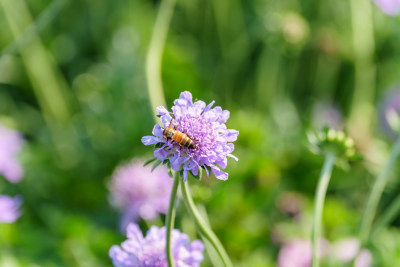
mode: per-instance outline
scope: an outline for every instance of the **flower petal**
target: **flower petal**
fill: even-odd
[[[191,103],[192,103],[192,95],[189,91],[185,91],[181,93],[179,97],[179,99],[184,99]]]
[[[226,172],[222,171],[217,167],[213,165],[210,165],[212,173],[216,176],[217,179],[224,180],[224,181],[228,179],[228,174]]]
[[[127,226],[127,235],[128,239],[130,239],[138,242],[142,242],[143,239],[143,235],[140,229],[137,224],[131,223]]]
[[[160,117],[161,122],[164,124],[164,128],[166,126],[169,126],[170,122],[171,122],[172,118],[169,113],[167,114],[166,114]]]
[[[163,148],[166,146],[164,146],[160,148],[159,148],[154,151],[154,158],[155,156],[158,160],[163,161],[170,155],[174,152],[170,150],[166,150]]]
[[[152,132],[154,136],[161,137],[163,137],[163,130],[159,124],[156,124],[154,127]]]
[[[204,113],[210,110],[213,105],[214,105],[215,101],[214,100],[209,104],[207,105],[203,111]]]
[[[158,114],[162,116],[170,113],[168,111],[164,106],[160,106],[156,108]]]
[[[141,140],[144,145],[150,145],[158,143],[163,141],[162,139],[157,137],[151,136],[143,136]]]
[[[233,142],[237,140],[237,136],[239,135],[239,131],[230,129],[229,129],[225,131],[223,135],[225,138],[226,142]]]

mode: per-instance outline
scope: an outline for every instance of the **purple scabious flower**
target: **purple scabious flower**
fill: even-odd
[[[13,183],[20,181],[23,175],[23,171],[22,167],[16,158],[17,153],[19,152],[23,144],[23,140],[21,135],[16,131],[9,129],[5,127],[0,124],[0,175],[2,175],[9,181]]]
[[[18,196],[12,197],[5,195],[0,195],[0,223],[12,223],[14,222],[21,216],[20,207],[22,203],[22,199]]]
[[[202,101],[197,101],[193,103],[191,93],[187,91],[181,93],[179,99],[176,99],[172,108],[172,114],[163,106],[158,107],[157,111],[165,128],[170,126],[190,137],[194,142],[197,148],[188,148],[164,137],[163,130],[159,124],[155,125],[152,132],[154,136],[144,136],[142,139],[143,144],[148,145],[157,144],[154,152],[154,156],[161,161],[169,160],[172,170],[177,171],[183,171],[184,181],[186,181],[190,170],[195,177],[199,174],[199,167],[204,168],[209,176],[211,171],[218,179],[224,180],[228,180],[228,174],[220,169],[226,169],[227,163],[227,157],[237,158],[231,154],[234,150],[233,142],[237,139],[239,132],[231,129],[227,129],[225,124],[230,115],[229,111],[223,110],[219,106],[212,108],[214,101],[207,105]]]
[[[127,234],[128,240],[124,241],[121,246],[115,245],[111,247],[109,254],[115,267],[169,267],[166,258],[166,251],[165,247],[166,243],[166,227],[159,228],[153,225],[144,237],[139,227],[135,224],[130,223],[127,228]],[[204,245],[200,240],[196,240],[190,243],[189,237],[185,234],[173,229],[171,237],[171,244],[174,261],[177,267],[195,267],[199,266],[203,259],[203,255]]]
[[[394,16],[400,13],[400,0],[373,0],[378,7],[386,14],[392,16]]]
[[[134,160],[126,164],[118,167],[114,172],[110,186],[110,190],[112,194],[112,202],[123,211],[120,224],[122,229],[125,229],[129,222],[136,221],[140,217],[146,220],[151,220],[158,216],[160,213],[164,214],[168,211],[169,196],[171,191],[173,180],[169,177],[167,168],[163,166],[152,171],[151,166],[143,166],[145,163],[139,160]]]

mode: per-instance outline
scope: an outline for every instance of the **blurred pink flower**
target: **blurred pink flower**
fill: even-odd
[[[356,257],[355,263],[355,267],[367,267],[371,266],[372,262],[372,255],[368,250],[364,249],[360,251],[360,243],[358,239],[354,238],[346,238],[348,239],[343,239],[336,242],[333,247],[333,253],[334,258],[344,263],[348,263]]]
[[[297,239],[293,239],[288,242],[284,244],[279,253],[278,258],[278,267],[307,267],[311,266],[312,256],[312,252],[311,243],[309,240]],[[328,250],[329,244],[327,241],[323,240],[321,242],[321,252],[320,257],[325,255]]]
[[[150,220],[156,217],[161,213],[165,214],[167,212],[169,201],[169,197],[172,186],[172,179],[169,177],[167,168],[161,165],[152,172],[151,170],[151,166],[143,166],[144,162],[138,160],[134,160],[129,163],[118,167],[114,172],[110,187],[112,195],[112,202],[123,211],[121,222],[121,229],[125,229],[129,222],[136,221],[141,217],[146,220]]]
[[[400,13],[400,0],[373,0],[378,7],[385,13],[388,15],[394,16]]]
[[[19,209],[22,203],[22,199],[18,196],[12,197],[5,195],[0,195],[0,223],[12,223],[14,222],[20,217],[21,213]]]
[[[348,263],[355,258],[355,267],[370,267],[372,264],[372,255],[368,250],[364,249],[360,251],[360,244],[357,238],[348,238],[346,239],[342,239],[331,246],[328,241],[324,240],[321,243],[321,252],[320,256],[322,259],[330,257],[334,261],[339,262],[343,264]],[[278,256],[278,267],[307,267],[311,266],[312,254],[311,242],[309,240],[297,239],[293,239],[283,245]]]
[[[23,144],[23,140],[21,135],[16,131],[7,128],[0,124],[0,175],[2,175],[8,180],[13,183],[20,181],[23,175],[23,171],[22,167],[16,158],[17,153],[19,152]]]

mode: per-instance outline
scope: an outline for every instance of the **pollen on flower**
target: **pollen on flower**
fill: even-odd
[[[193,102],[191,93],[186,91],[181,93],[179,99],[176,99],[172,108],[172,114],[164,107],[158,107],[157,110],[164,128],[171,126],[180,132],[185,134],[192,139],[196,146],[195,148],[190,148],[180,144],[171,138],[166,138],[163,134],[163,129],[160,125],[156,124],[153,129],[153,136],[145,136],[141,139],[144,145],[156,145],[154,156],[161,161],[169,160],[172,170],[177,171],[183,171],[184,181],[186,181],[190,171],[196,177],[199,172],[199,168],[204,168],[208,176],[211,172],[219,179],[224,180],[228,180],[228,174],[220,169],[226,169],[227,163],[227,157],[237,158],[231,154],[234,150],[234,146],[232,142],[236,141],[239,131],[228,129],[225,124],[229,117],[230,113],[218,106],[213,108],[214,100],[208,106],[202,101]]]

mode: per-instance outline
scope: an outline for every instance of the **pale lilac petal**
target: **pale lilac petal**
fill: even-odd
[[[161,116],[160,118],[161,122],[165,125],[163,126],[169,126],[172,119],[172,117],[168,114]]]
[[[171,150],[165,150],[164,147],[162,147],[160,148],[155,150],[154,153],[154,158],[155,156],[158,160],[163,161],[170,155],[173,153]]]
[[[225,131],[224,136],[224,137],[227,141],[228,142],[233,142],[237,140],[237,135],[238,137],[239,133],[238,131],[229,129],[230,130]]]
[[[149,136],[143,136],[141,140],[144,145],[152,145],[157,143],[162,142],[162,139],[158,138],[159,137]]]
[[[170,113],[168,111],[164,106],[160,106],[156,108],[157,113],[162,116]]]
[[[214,105],[215,101],[214,100],[209,104],[207,105],[203,112],[205,112],[209,111],[212,107]]]
[[[192,103],[192,95],[189,91],[185,91],[181,93],[179,97],[179,99],[184,99],[190,103]]]
[[[163,137],[163,130],[159,124],[156,124],[154,127],[152,132],[154,136],[159,137]]]
[[[217,179],[224,180],[224,181],[228,179],[228,174],[225,172],[219,169],[219,168],[212,165],[210,165],[212,173],[216,176]]]

